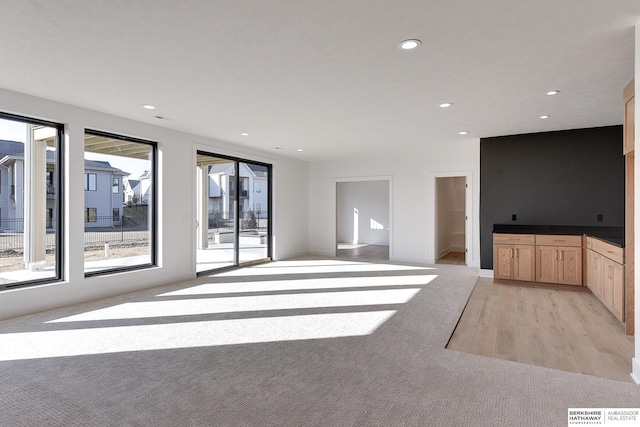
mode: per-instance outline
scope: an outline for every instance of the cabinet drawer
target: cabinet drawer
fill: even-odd
[[[569,246],[582,247],[582,236],[560,235],[535,235],[535,244],[538,246]]]
[[[589,249],[593,249],[593,241],[596,240],[591,237],[587,237],[586,240],[586,248]]]
[[[592,247],[591,249],[612,260],[620,264],[624,264],[624,249],[598,239],[592,239]]]
[[[493,242],[499,244],[522,244],[533,245],[535,241],[534,235],[526,234],[507,234],[497,233],[493,235]]]

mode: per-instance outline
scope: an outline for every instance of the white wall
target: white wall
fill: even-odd
[[[308,249],[307,231],[308,207],[305,194],[308,189],[308,163],[163,128],[0,89],[0,111],[38,118],[65,124],[65,206],[66,218],[65,222],[64,281],[60,283],[10,290],[0,292],[0,318],[6,318],[188,279],[195,276],[195,146],[214,153],[227,154],[273,164],[274,192],[274,259],[281,259],[306,253]],[[84,231],[84,128],[99,130],[158,142],[158,258],[159,268],[85,278],[82,240],[77,239]]]
[[[337,234],[338,242],[357,243],[380,245],[389,245],[389,181],[383,180],[369,180],[367,181],[350,181],[337,183]],[[354,209],[358,209],[358,242],[352,242],[354,237]]]
[[[471,171],[471,206],[472,210],[471,221],[472,244],[468,265],[479,267],[479,143],[478,139],[443,141],[442,146],[447,147],[447,151],[443,151],[394,157],[374,157],[313,163],[309,165],[309,245],[311,253],[326,256],[335,255],[336,235],[336,182],[341,180],[387,176],[391,176],[392,194],[390,244],[390,260],[407,262],[430,263],[435,262],[435,179],[434,174],[461,171]]]
[[[632,361],[632,377],[636,383],[640,384],[640,285],[640,268],[640,249],[639,245],[635,243],[635,273],[634,278],[635,282],[633,285],[635,289],[634,297],[635,315],[635,356]],[[637,152],[634,158],[634,167],[635,171],[634,182],[634,223],[634,242],[639,242],[640,242],[640,211],[640,156]],[[638,88],[640,85],[640,20],[635,26],[635,93],[639,92]],[[636,98],[635,103],[635,143],[636,147],[640,147],[640,111],[638,107],[638,101]]]

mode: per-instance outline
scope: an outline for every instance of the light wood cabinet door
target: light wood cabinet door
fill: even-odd
[[[624,128],[623,145],[623,153],[627,154],[634,151],[635,125],[634,127],[635,111],[635,98],[634,81],[632,80],[623,91],[624,113],[623,130]]]
[[[536,282],[557,283],[558,277],[558,252],[556,247],[548,246],[536,246]]]
[[[587,253],[587,276],[586,280],[588,288],[600,299],[602,294],[603,270],[602,265],[603,257],[594,251],[588,248]]]
[[[513,260],[512,256],[513,250],[513,245],[498,244],[494,244],[494,277],[497,279],[513,279]]]
[[[513,272],[513,280],[530,281],[535,281],[535,246],[531,245],[514,245]]]
[[[622,265],[604,257],[603,262],[604,275],[603,276],[603,296],[602,301],[617,319],[623,322],[624,320],[624,270]]]
[[[592,291],[601,301],[604,297],[604,288],[603,284],[604,280],[603,275],[604,273],[603,262],[606,258],[599,254],[593,251],[593,264],[591,269],[589,273],[591,277],[590,278],[593,284]]]
[[[557,247],[558,257],[558,283],[570,285],[582,285],[582,249],[578,247]]]

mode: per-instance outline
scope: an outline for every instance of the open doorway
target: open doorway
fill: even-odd
[[[451,177],[436,177],[436,203],[437,207],[436,214],[436,263],[445,264],[466,265],[466,196],[467,184],[465,176],[455,176]]]
[[[337,257],[376,260],[389,260],[389,230],[390,226],[389,203],[390,184],[388,180],[366,180],[362,181],[336,182],[336,253]]]

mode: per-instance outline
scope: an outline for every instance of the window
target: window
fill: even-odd
[[[98,131],[85,130],[85,168],[90,170],[94,178],[86,178],[85,185],[91,188],[92,179],[94,191],[85,191],[85,206],[95,207],[93,212],[85,212],[85,218],[95,221],[85,221],[85,259],[84,266],[85,276],[89,276],[150,267],[156,265],[155,248],[155,162],[156,144],[152,142]],[[130,183],[136,181],[135,194],[127,205],[123,206],[119,195],[122,183],[125,179]],[[112,251],[105,255],[105,246],[107,242]],[[105,256],[109,258],[108,265],[103,262]],[[111,189],[107,184],[111,179]],[[116,225],[118,232],[113,232]],[[97,182],[105,183],[97,186]]]
[[[97,221],[97,209],[95,208],[85,208],[85,222],[92,223],[98,222]]]
[[[54,178],[54,174],[52,170],[47,170],[46,175],[46,182],[47,188],[46,192],[48,197],[49,196],[55,194]]]
[[[4,273],[0,285],[0,290],[62,280],[62,258],[64,251],[62,247],[62,182],[62,145],[63,125],[9,114],[0,113],[0,169],[6,176],[7,190],[0,195],[1,214],[6,216],[1,218],[2,233],[0,233],[0,273]]]
[[[261,193],[262,189],[262,183],[260,182],[254,182],[254,192],[257,193]]]
[[[87,191],[97,191],[97,177],[95,173],[85,173],[85,181],[84,190]]]

